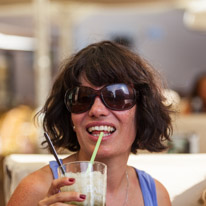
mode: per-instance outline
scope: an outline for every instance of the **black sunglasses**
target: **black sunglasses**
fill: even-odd
[[[105,86],[99,90],[96,90],[89,87],[81,86],[66,91],[64,100],[67,108],[71,113],[82,113],[88,111],[92,106],[94,102],[96,96],[100,97],[101,100],[106,107],[112,110],[123,111],[123,110],[127,110],[133,107],[136,103],[136,92],[134,88],[128,85],[121,83],[117,83],[119,84],[113,84]]]

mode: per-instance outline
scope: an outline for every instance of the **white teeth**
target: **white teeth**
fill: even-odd
[[[89,130],[87,131],[92,132],[92,128],[91,127],[87,129]]]
[[[110,131],[113,132],[115,129],[112,127],[110,127]]]
[[[110,126],[104,126],[103,125],[99,126],[89,127],[88,130],[90,133],[94,131],[101,131],[114,132],[115,130],[115,128]]]

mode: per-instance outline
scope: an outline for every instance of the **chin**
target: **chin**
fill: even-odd
[[[103,149],[99,151],[98,152],[96,158],[97,161],[98,159],[101,160],[106,159],[107,160],[115,156],[115,153],[108,149],[103,150]]]

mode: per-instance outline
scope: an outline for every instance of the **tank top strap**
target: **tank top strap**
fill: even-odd
[[[57,162],[55,161],[51,161],[50,160],[49,165],[52,171],[54,179],[57,179],[58,177],[58,170],[57,170],[59,166]],[[60,159],[61,163],[63,163],[62,159]]]
[[[135,168],[140,184],[141,189],[143,197],[144,202],[144,206],[158,206],[157,199],[156,188],[154,179],[147,173],[146,172]]]

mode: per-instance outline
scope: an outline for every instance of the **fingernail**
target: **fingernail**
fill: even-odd
[[[70,182],[74,182],[76,180],[73,178],[69,178],[68,181]]]
[[[79,197],[84,200],[86,199],[86,195],[82,194],[81,193]]]

